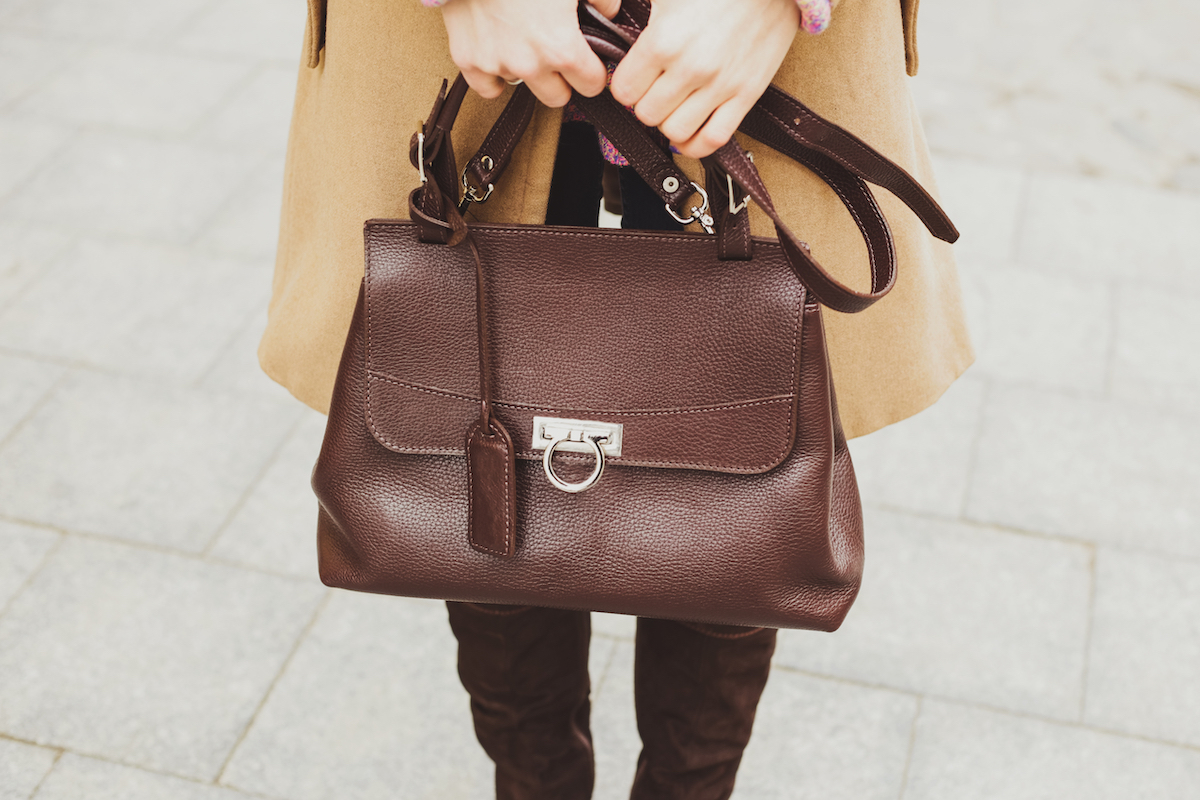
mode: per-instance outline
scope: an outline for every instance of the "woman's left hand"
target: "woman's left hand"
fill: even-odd
[[[728,141],[744,117],[766,89],[786,55],[799,29],[800,13],[796,0],[654,0],[650,22],[614,72],[610,88],[616,100],[633,107],[638,118],[647,125],[658,127],[684,156],[706,157]],[[817,5],[828,7],[828,0],[815,0]]]

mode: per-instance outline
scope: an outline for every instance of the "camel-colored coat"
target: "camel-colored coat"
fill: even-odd
[[[363,270],[363,220],[405,217],[407,196],[419,178],[408,160],[408,141],[431,106],[443,78],[456,76],[440,14],[413,0],[338,0],[326,10],[324,0],[310,0],[305,62],[301,65],[287,160],[280,239],[268,323],[259,351],[262,368],[306,404],[326,412]],[[896,238],[899,278],[891,295],[859,315],[824,314],[842,421],[848,436],[862,435],[916,413],[934,402],[972,360],[951,247],[932,238],[914,216],[885,190],[875,191]],[[820,36],[799,34],[774,83],[897,161],[931,191],[936,189],[923,132],[909,95],[906,72],[916,71],[915,22],[917,0],[841,0],[829,30]],[[764,146],[744,138],[785,221],[838,278],[862,289],[869,284],[865,248],[851,219],[831,190],[806,170]],[[471,207],[476,218],[491,222],[541,223],[544,219],[561,111],[541,106],[491,200]],[[471,92],[455,127],[455,148],[461,165],[473,154],[508,97],[486,102]],[[753,207],[752,228],[756,235],[774,235],[766,217]],[[697,162],[681,159],[679,164],[696,177],[702,173]]]

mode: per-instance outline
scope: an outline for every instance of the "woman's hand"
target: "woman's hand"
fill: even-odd
[[[540,100],[548,106],[559,107],[569,102],[572,87],[585,96],[595,96],[604,89],[607,77],[605,66],[587,45],[579,29],[576,0],[450,0],[441,9],[448,34],[451,56],[471,87],[485,98],[495,98],[503,92],[506,81],[523,80]],[[594,6],[610,18],[617,13],[621,0],[592,0]]]
[[[799,28],[800,12],[796,0],[654,0],[650,22],[617,68],[610,84],[615,99],[632,108],[643,123],[659,128],[685,156],[706,157],[728,141],[744,117],[766,89],[788,51]],[[827,0],[808,1],[818,9],[828,6]]]

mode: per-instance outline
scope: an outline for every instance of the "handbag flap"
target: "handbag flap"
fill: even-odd
[[[534,416],[623,424],[622,453],[609,464],[758,474],[774,467],[788,455],[794,442],[800,362],[799,341],[806,293],[774,240],[756,240],[753,261],[719,261],[714,239],[700,235],[581,228],[471,224],[484,269],[495,411],[513,438],[519,459],[542,458],[532,445]],[[378,220],[366,224],[365,316],[366,320],[367,424],[378,443],[400,453],[464,455],[467,430],[480,414],[474,260],[469,247],[422,243],[410,222]]]

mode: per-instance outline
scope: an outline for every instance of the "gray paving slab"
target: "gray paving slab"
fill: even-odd
[[[186,25],[205,4],[203,0],[173,0],[169,3],[158,0],[37,0],[27,3],[12,14],[8,22],[14,29],[69,41],[92,43],[159,44]]]
[[[1200,783],[1200,752],[1086,729],[935,701],[925,700],[916,727],[916,739],[903,800],[1059,800],[1066,798],[1087,798],[1091,800],[1192,800]]]
[[[1065,276],[1015,268],[1004,270],[976,269],[964,276],[964,282],[972,282],[982,301],[971,308],[970,328],[978,359],[971,371],[976,375],[1019,383],[1046,386],[1098,397],[1106,392],[1118,300],[1110,282],[1069,275]]]
[[[1032,268],[1072,273],[1094,281],[1101,276],[1124,277],[1134,284],[1153,285],[1177,293],[1195,296],[1200,293],[1192,278],[1200,266],[1200,250],[1195,247],[1196,220],[1200,218],[1200,194],[1121,184],[1092,177],[1039,174],[1031,178],[1021,231],[1019,260]]]
[[[265,265],[273,265],[279,237],[284,171],[282,159],[272,157],[257,167],[243,186],[208,224],[199,237],[198,244],[204,249],[255,259]],[[265,308],[266,300],[260,304]],[[270,285],[264,280],[264,287]]]
[[[267,322],[266,309],[261,307],[258,313],[252,316],[213,363],[198,384],[200,388],[216,391],[232,391],[257,395],[294,406],[297,402],[286,389],[272,380],[262,371],[257,358],[257,348]]]
[[[1048,4],[1022,0],[1002,4],[991,0],[967,0],[961,3],[929,5],[920,10],[921,73],[912,84],[930,142],[936,150],[1046,171],[1074,172],[1153,185],[1172,184],[1182,167],[1198,160],[1200,105],[1193,90],[1200,70],[1187,32],[1200,25],[1200,13],[1193,4],[1169,1],[1141,5],[1133,22],[1115,0],[1093,3],[1071,0]]]
[[[154,382],[77,372],[66,379],[0,451],[0,514],[54,526],[197,552],[206,547],[256,476],[262,471],[300,413],[298,409],[255,397],[188,390]]]
[[[28,358],[0,353],[0,374],[4,379],[0,383],[0,443],[4,440],[23,419],[33,410],[65,372],[65,367]]]
[[[4,560],[0,562],[0,613],[46,559],[47,555],[62,538],[60,534],[47,530],[0,520],[0,552],[4,553]]]
[[[10,740],[0,737],[0,800],[28,800],[40,783],[50,771],[59,755],[57,751]]]
[[[193,20],[175,41],[177,47],[209,56],[240,56],[252,59],[275,59],[292,66],[297,64],[300,56],[307,13],[306,3],[301,0],[219,0],[207,4],[205,11]],[[230,26],[230,19],[236,19],[239,24]]]
[[[35,800],[158,800],[243,800],[249,796],[239,792],[166,775],[157,774],[131,767],[68,753],[60,760],[35,796]]]
[[[897,797],[903,782],[917,701],[914,696],[869,688],[792,673],[776,668],[771,674],[756,717],[753,734],[740,769],[733,797],[742,800],[812,798],[827,800],[891,800]]]
[[[632,640],[615,641],[602,685],[593,690],[592,726],[596,764],[595,800],[622,800],[628,798],[641,745],[637,730],[634,703],[633,664],[634,652]],[[595,686],[596,677],[593,669],[593,681]],[[593,614],[593,624],[597,615]]]
[[[1011,263],[1015,257],[1018,227],[1028,176],[1022,169],[993,164],[984,161],[938,154],[933,158],[941,202],[962,236],[953,248],[958,262],[967,264],[986,263],[990,269]]]
[[[286,145],[297,80],[297,66],[289,61],[286,66],[271,64],[260,66],[251,77],[232,95],[197,133],[197,139],[237,149],[256,148],[273,155],[282,155]],[[275,188],[281,191],[281,182]]]
[[[325,593],[320,587],[133,547],[72,537],[65,542],[0,619],[0,731],[17,737],[189,777],[214,779]]]
[[[1165,404],[1185,413],[1193,411],[1200,402],[1200,319],[1197,313],[1200,303],[1194,296],[1140,286],[1131,281],[1121,289],[1117,313],[1116,336],[1111,377],[1111,388],[1114,396],[1152,411],[1157,404]]]
[[[1115,401],[1102,401],[1038,389],[998,386],[991,391],[985,404],[983,429],[966,514],[974,520],[1158,552],[1200,556],[1200,538],[1196,534],[1200,513],[1200,463],[1194,455],[1200,450],[1200,425],[1193,414],[1176,414],[1164,409],[1149,415],[1144,408]]]
[[[150,53],[109,46],[90,49],[86,58],[67,67],[54,78],[26,96],[14,109],[15,113],[66,123],[121,128],[146,133],[183,134],[199,124],[239,85],[249,78],[251,66],[243,62],[218,62],[208,59],[164,53]]]
[[[36,172],[49,157],[63,147],[73,133],[73,128],[58,123],[26,120],[15,122],[0,120],[0,199],[5,196]]]
[[[157,376],[192,383],[203,376],[235,335],[267,301],[271,267],[259,261],[200,255],[188,250],[124,241],[84,240],[61,258],[61,262],[0,314],[0,347],[81,363],[134,375]]]
[[[636,632],[636,617],[628,615],[596,612],[592,614],[593,631],[598,634],[621,639],[632,640]]]
[[[6,14],[4,30],[0,30],[0,57],[7,67],[0,74],[0,108],[7,110],[8,105],[24,96],[30,91],[50,80],[61,70],[78,60],[81,56],[77,49],[60,42],[48,41],[43,38],[13,31],[10,21],[16,12],[12,9]]]
[[[259,156],[111,132],[89,131],[81,135],[31,179],[22,191],[0,206],[0,214],[16,219],[63,225],[67,219],[75,230],[126,235],[176,243],[188,243],[236,191]],[[118,187],[119,201],[114,202],[114,187]]]
[[[953,384],[936,404],[915,416],[871,434],[851,441],[850,448],[863,502],[952,517],[959,516],[964,505],[970,476],[972,450],[981,417],[985,384],[969,375]]]
[[[867,562],[860,595],[842,628],[835,635],[788,631],[781,632],[776,659],[778,663],[825,675],[1063,719],[1078,719],[1082,695],[1090,590],[1090,549],[1084,546],[910,515],[869,510],[867,516]]]
[[[325,800],[329,798],[443,800],[488,798],[492,782],[492,764],[474,741],[467,696],[456,675],[456,648],[443,603],[337,592],[311,630],[224,771],[221,783],[241,790],[297,800]]]
[[[268,469],[210,551],[213,558],[317,581],[316,540],[317,502],[310,485],[310,476],[321,446],[326,418],[314,411],[307,411],[303,420],[295,429]]]
[[[1099,727],[1200,747],[1200,682],[1196,681],[1200,662],[1200,562],[1166,558],[1101,547],[1097,561],[1096,598],[1089,661],[1085,721]]]
[[[45,271],[74,240],[75,234],[64,226],[33,224],[0,219],[0,311]]]

